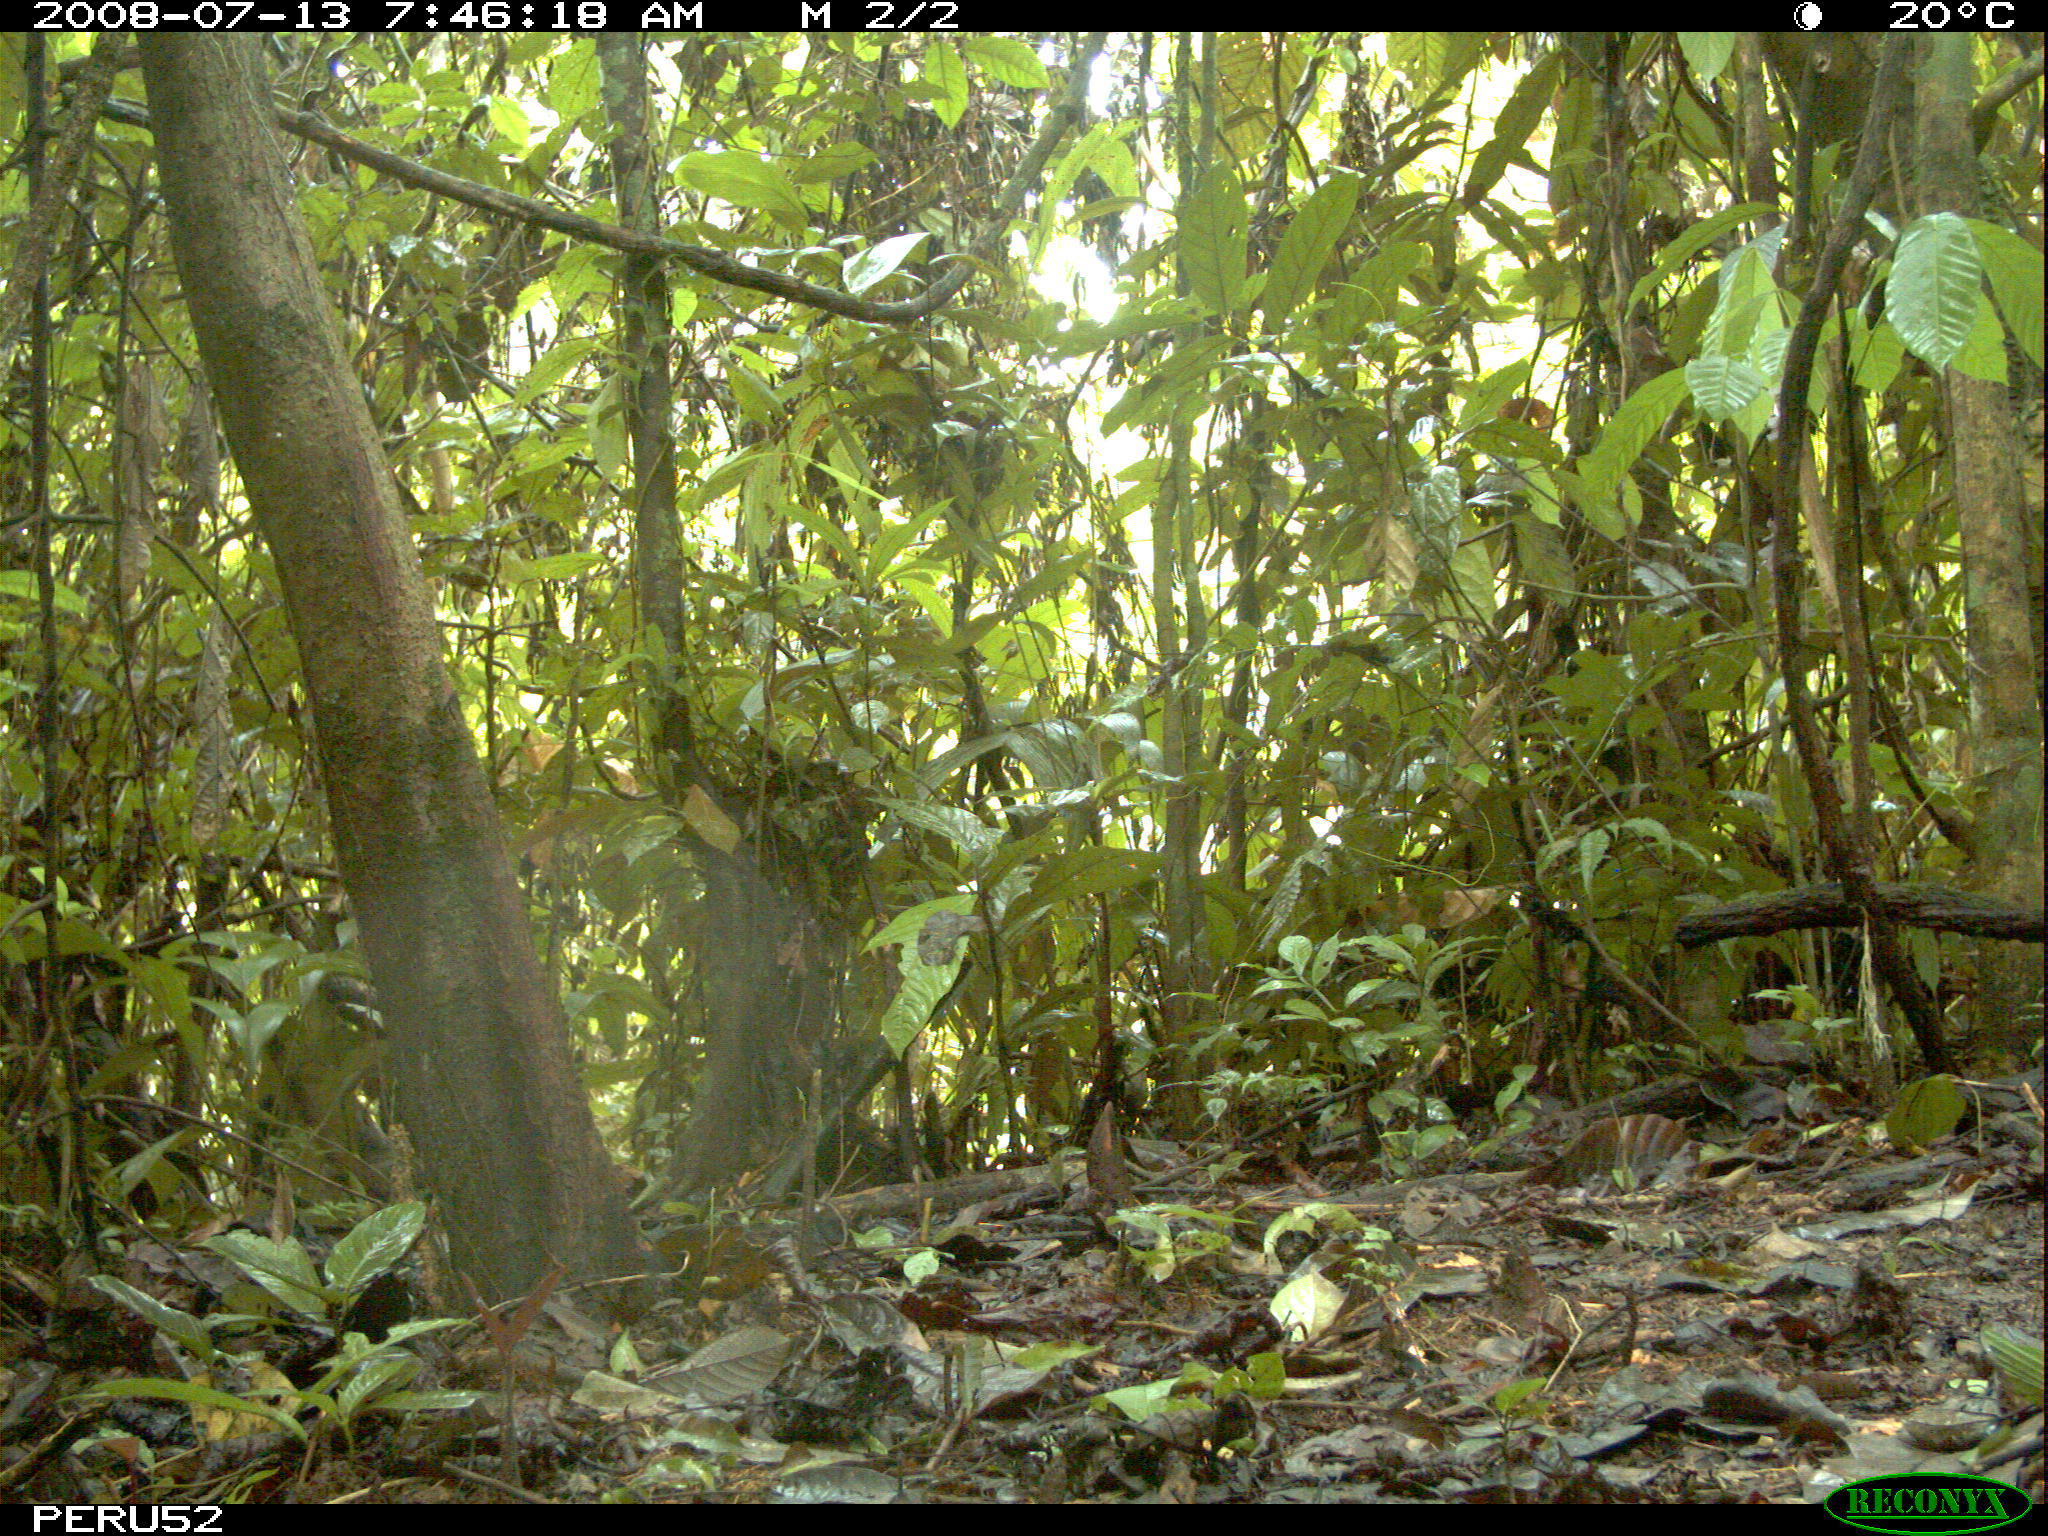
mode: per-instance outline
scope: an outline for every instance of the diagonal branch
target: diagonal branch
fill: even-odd
[[[974,263],[992,252],[1067,132],[1082,121],[1092,64],[1107,34],[1089,34],[1069,69],[1067,88],[1045,117],[1040,134],[1005,187],[989,229],[968,251],[950,257],[952,267],[916,298],[902,301],[870,300],[744,262],[724,252],[629,229],[439,171],[342,133],[315,114],[278,109],[272,118],[278,127],[407,185],[489,213],[534,225],[628,254],[650,255],[673,260],[709,278],[854,320],[884,324],[903,324],[928,317],[956,297],[972,274]],[[109,101],[103,112],[118,121],[149,128],[146,109],[124,101]]]

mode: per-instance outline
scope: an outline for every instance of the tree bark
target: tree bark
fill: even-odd
[[[1687,915],[1675,924],[1673,940],[1684,949],[1732,938],[1762,936],[1787,930],[1857,925],[1862,917],[1839,883],[1831,882],[1733,901]],[[1876,901],[1888,921],[1901,925],[1974,935],[1995,940],[2042,943],[2044,915],[2040,906],[2022,907],[1941,886],[1879,883],[1873,886]]]
[[[140,42],[176,262],[215,399],[262,537],[278,571],[312,709],[315,743],[341,870],[386,1014],[396,1111],[418,1152],[423,1179],[439,1197],[454,1265],[493,1301],[525,1293],[559,1260],[573,1273],[596,1278],[642,1268],[620,1188],[600,1147],[557,1002],[545,984],[491,794],[441,651],[438,625],[391,475],[288,184],[254,42],[210,35],[153,35]]]
[[[2026,577],[2041,561],[2040,508],[2024,496],[2017,420],[2005,383],[1969,377],[1951,367],[1944,372],[1955,511],[1962,551],[1969,678],[1973,886],[2014,903],[2037,897],[2043,883],[2043,740],[2031,615],[2037,611]],[[1921,213],[1981,214],[1976,160],[1970,135],[1971,50],[1966,38],[1925,40],[1916,135]],[[2042,982],[2037,956],[1979,946],[1974,1010],[1976,1033],[2022,1061],[2038,1033]]]

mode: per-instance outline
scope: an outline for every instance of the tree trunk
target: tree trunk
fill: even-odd
[[[1950,367],[1944,376],[1956,517],[1962,546],[1970,692],[1974,887],[2015,904],[2037,900],[2043,882],[2043,742],[2031,615],[2036,611],[2026,576],[2040,560],[2038,505],[2029,506],[2023,490],[2017,421],[2005,383],[1971,378]],[[1968,39],[1927,39],[1919,83],[1917,138],[1921,192],[1919,214],[1947,211],[1978,217],[1981,201],[1969,130],[1971,55]],[[1976,1035],[2022,1061],[2040,1032],[2040,958],[2027,950],[1985,942],[1977,946]]]
[[[640,1267],[623,1196],[598,1142],[556,1000],[546,988],[490,791],[440,649],[440,632],[392,480],[285,174],[253,40],[205,35],[158,35],[140,41],[174,253],[214,397],[261,533],[278,571],[312,709],[314,737],[341,869],[386,1014],[396,1111],[417,1149],[423,1178],[440,1199],[454,1264],[491,1300],[526,1293],[557,1259],[580,1276],[616,1275]]]

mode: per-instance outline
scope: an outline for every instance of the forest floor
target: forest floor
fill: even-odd
[[[1367,1180],[1354,1147],[1318,1150],[1269,1134],[1251,1151],[1102,1142],[1072,1164],[861,1194],[707,1224],[672,1206],[652,1221],[670,1295],[625,1327],[600,1321],[594,1293],[557,1289],[491,1326],[397,1322],[423,1306],[419,1282],[386,1286],[333,1327],[258,1318],[219,1245],[130,1243],[126,1295],[41,1286],[10,1259],[0,1324],[0,1489],[40,1503],[125,1502],[1799,1502],[1880,1473],[1968,1471],[2041,1495],[2042,1137],[2038,1071],[1972,1092],[1970,1112],[1951,1134],[1902,1154],[1880,1128],[1809,1086],[1725,1094],[1687,1126],[1652,1112],[1576,1122],[1577,1139],[1520,1148],[1522,1169],[1434,1168],[1424,1178]],[[157,1397],[92,1391],[114,1378],[155,1378]]]

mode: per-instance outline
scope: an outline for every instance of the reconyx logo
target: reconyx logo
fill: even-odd
[[[2017,1520],[2031,1509],[2030,1499],[2017,1487],[1985,1478],[1955,1474],[1914,1474],[1873,1477],[1844,1485],[1828,1495],[1822,1506],[1842,1522],[1866,1531],[1882,1533],[1939,1533],[1943,1536],[1990,1530]]]

